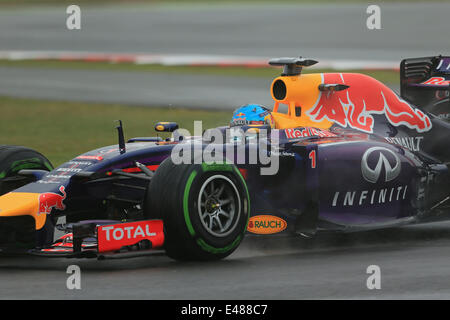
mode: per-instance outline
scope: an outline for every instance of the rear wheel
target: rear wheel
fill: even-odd
[[[17,174],[21,169],[33,169],[51,171],[53,167],[49,160],[41,154],[36,151],[25,147],[19,146],[0,145],[0,196],[31,182],[30,178],[24,177]]]
[[[144,203],[144,211],[147,217],[163,219],[165,227],[165,248],[168,256],[178,260],[215,260],[224,258],[233,252],[243,239],[249,216],[249,198],[244,179],[235,166],[228,164],[187,164],[175,165],[169,157],[158,168],[148,188],[146,199]]]

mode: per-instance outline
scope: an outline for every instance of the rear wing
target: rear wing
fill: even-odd
[[[425,111],[432,113],[438,117],[450,121],[450,56],[433,56],[435,57],[410,58],[402,60],[400,67],[400,94],[402,98],[410,102]]]

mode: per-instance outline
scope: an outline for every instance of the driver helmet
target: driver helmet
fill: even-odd
[[[242,106],[234,111],[232,118],[230,122],[230,127],[239,126],[270,126],[270,128],[274,128],[274,121],[270,111],[265,107],[261,105],[257,104],[248,104],[243,106]]]

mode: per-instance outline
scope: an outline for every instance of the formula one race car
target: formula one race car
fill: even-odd
[[[193,136],[178,129],[177,123],[161,122],[156,124],[155,131],[172,133],[171,138],[152,137],[134,138],[125,142],[122,125],[118,125],[118,144],[101,148],[82,154],[54,169],[43,155],[26,147],[0,146],[0,246],[3,253],[22,251],[36,255],[56,257],[104,257],[117,254],[136,254],[162,249],[172,258],[182,260],[211,260],[225,258],[238,247],[247,231],[264,237],[278,232],[311,237],[322,231],[347,232],[392,227],[407,224],[448,219],[450,211],[450,124],[441,115],[449,112],[449,91],[450,57],[438,57],[404,60],[401,65],[402,98],[378,81],[363,74],[341,73],[301,74],[302,68],[315,64],[314,60],[299,58],[272,59],[269,64],[283,67],[283,73],[272,82],[271,91],[275,104],[271,111],[260,105],[246,105],[236,110],[230,124]],[[55,241],[56,230],[65,234]],[[57,223],[60,217],[66,217],[65,223]]]

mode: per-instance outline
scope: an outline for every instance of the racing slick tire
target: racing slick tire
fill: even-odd
[[[250,212],[249,196],[245,181],[237,168],[230,164],[183,164],[175,165],[169,156],[158,168],[149,185],[144,203],[144,213],[146,217],[162,219],[164,223],[165,233],[165,249],[168,256],[177,260],[191,260],[204,261],[219,260],[231,254],[238,246],[242,240],[246,231]]]
[[[30,182],[30,178],[24,177],[17,174],[21,169],[30,169],[51,171],[53,167],[49,160],[44,156],[38,152],[28,148],[20,146],[6,145],[0,145],[0,196],[20,187]]]

